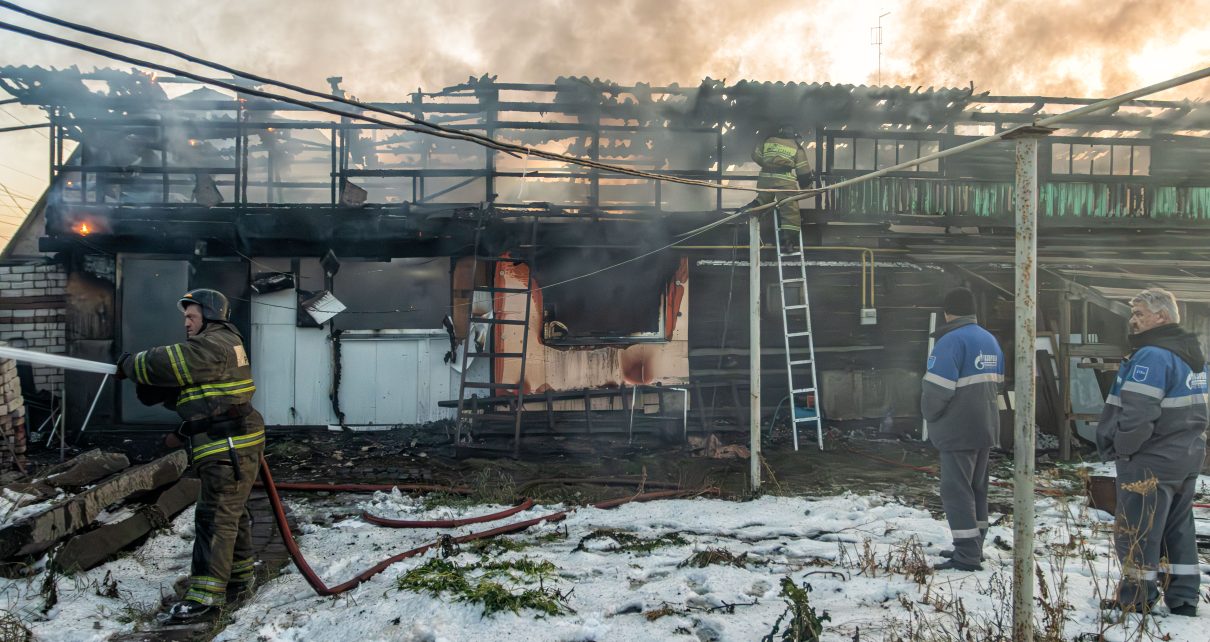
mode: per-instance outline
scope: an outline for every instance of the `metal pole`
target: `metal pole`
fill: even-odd
[[[751,488],[754,493],[761,485],[760,459],[761,455],[761,352],[760,307],[761,295],[760,262],[760,217],[752,216],[749,220],[749,266],[750,312],[749,327],[750,377],[750,470]]]
[[[1034,473],[1035,419],[1036,325],[1037,285],[1035,268],[1037,249],[1037,153],[1039,137],[1052,131],[1047,128],[1027,128],[1012,137],[1016,140],[1016,185],[1015,190],[1016,234],[1015,359],[1014,466],[1013,639],[1018,642],[1032,642],[1034,638],[1033,604],[1034,560]]]
[[[89,422],[110,375],[104,375],[84,420],[77,436],[77,444],[79,438],[86,429]]]

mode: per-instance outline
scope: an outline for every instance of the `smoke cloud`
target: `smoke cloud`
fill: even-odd
[[[972,2],[966,0],[912,1],[903,11],[895,34],[887,33],[884,58],[894,70],[888,74],[884,61],[884,79],[900,84],[962,86],[973,80],[977,89],[1003,95],[1026,94],[1061,96],[1109,96],[1142,87],[1210,64],[1210,25],[1204,17],[1210,12],[1209,0],[1066,0],[1047,2],[1020,0]],[[1210,97],[1210,82],[1203,81],[1167,92],[1162,98]]]
[[[875,81],[878,58],[869,34],[885,7],[882,82],[962,88],[973,80],[977,88],[1003,94],[1103,95],[1127,90],[1204,64],[1210,57],[1210,0],[1060,0],[1044,3],[1021,0],[914,0],[890,4],[877,0],[850,0],[846,2],[765,0],[726,3],[707,0],[615,0],[607,3],[566,0],[397,0],[393,1],[251,0],[235,4],[194,0],[166,3],[156,0],[128,0],[120,4],[55,0],[38,3],[38,10],[130,35],[151,39],[239,67],[322,89],[327,76],[343,76],[347,90],[366,100],[401,99],[419,87],[429,91],[489,73],[506,82],[548,82],[561,75],[596,77],[622,83],[697,84],[703,77],[863,84]],[[114,64],[3,33],[0,64]],[[1210,95],[1207,82],[1175,95]],[[21,24],[37,24],[5,13],[3,18]],[[1182,55],[1167,55],[1179,44]]]

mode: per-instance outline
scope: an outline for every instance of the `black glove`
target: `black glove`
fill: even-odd
[[[115,363],[117,367],[117,371],[114,378],[119,381],[127,378],[124,367],[124,363],[128,360],[133,358],[131,354],[127,352],[123,352],[119,357]]]
[[[174,387],[165,387],[153,386],[142,384],[136,384],[136,396],[141,403],[148,406],[152,406],[169,402],[175,402],[180,392],[180,388]]]

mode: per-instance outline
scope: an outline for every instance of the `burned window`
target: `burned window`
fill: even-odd
[[[342,257],[331,285],[332,294],[347,308],[332,319],[337,329],[345,330],[419,329],[439,329],[450,304],[450,265],[447,257],[393,259],[389,260],[361,260]],[[323,269],[315,258],[301,260],[298,288],[312,294],[326,289]]]
[[[595,248],[567,249],[552,247],[538,252],[536,273],[537,287],[549,286],[542,290],[542,314],[545,322],[559,322],[559,340],[546,339],[550,344],[584,344],[627,343],[664,340],[663,305],[669,284],[673,281],[680,263],[679,258],[667,252],[660,253],[627,263],[622,263],[635,255],[633,251],[621,252]],[[593,274],[597,270],[614,265],[618,267]]]
[[[856,171],[881,170],[935,153],[939,150],[939,141],[910,139],[837,137],[831,139],[831,162],[830,169],[834,171]],[[936,159],[917,166],[900,170],[904,172],[939,172],[939,163]]]
[[[1150,172],[1150,145],[1077,143],[1073,142],[1053,142],[1051,146],[1051,173],[1057,175],[1120,176],[1147,176]]]

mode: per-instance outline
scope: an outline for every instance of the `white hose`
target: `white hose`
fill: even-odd
[[[117,374],[117,367],[112,364],[29,350],[20,349],[7,346],[0,346],[0,358],[11,359],[32,364],[85,372],[109,375]]]

